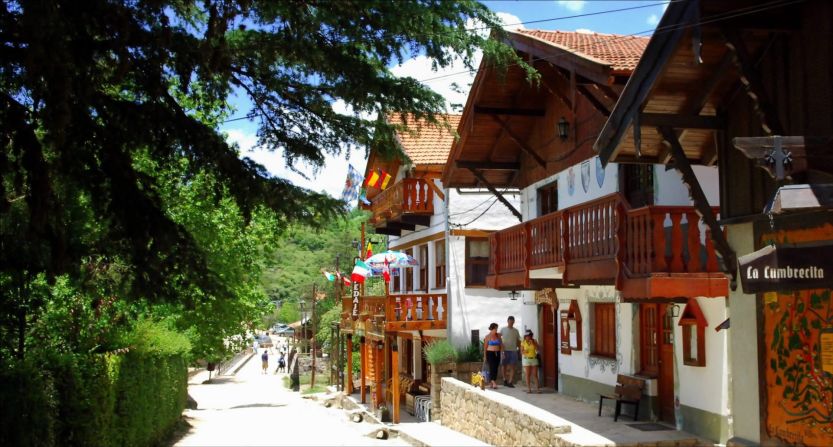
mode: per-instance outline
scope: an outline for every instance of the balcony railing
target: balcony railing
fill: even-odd
[[[396,183],[373,198],[373,202],[370,208],[372,213],[371,223],[375,225],[388,220],[395,220],[404,215],[430,215],[434,214],[433,201],[433,190],[427,183],[433,180],[418,178],[406,178]]]
[[[405,295],[392,295],[387,298],[385,314],[386,326],[386,331],[411,330],[445,329],[447,324],[447,311],[448,307],[447,294],[409,294]]]
[[[529,271],[554,267],[560,270],[564,283],[605,283],[621,285],[623,280],[656,277],[670,278],[679,274],[709,279],[705,293],[723,293],[723,282],[716,286],[714,280],[723,279],[715,250],[709,232],[701,230],[702,222],[693,206],[649,206],[631,210],[619,194],[611,194],[602,198],[543,216],[497,232],[490,235],[491,250],[487,283],[494,288],[530,288]],[[662,292],[642,287],[642,291],[650,294]]]

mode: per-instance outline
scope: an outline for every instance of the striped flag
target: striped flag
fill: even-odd
[[[366,185],[369,187],[376,187],[378,184],[381,177],[381,176],[378,170],[375,170],[371,172],[371,174],[367,177],[366,181]]]
[[[385,189],[386,189],[392,177],[390,174],[384,171],[381,171],[382,173],[381,179],[382,177],[380,188],[384,190]]]
[[[371,270],[369,266],[361,260],[357,260],[354,268],[351,275],[351,281],[362,284],[370,274]]]

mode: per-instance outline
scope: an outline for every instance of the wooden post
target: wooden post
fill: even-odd
[[[397,425],[400,421],[400,384],[398,370],[398,346],[397,341],[391,344],[392,356],[391,362],[392,378],[392,422]]]
[[[346,342],[346,348],[347,352],[346,359],[346,385],[345,389],[347,395],[351,395],[353,392],[352,364],[353,362],[353,334],[348,334]]]
[[[365,336],[361,336],[360,341],[360,370],[360,391],[361,403],[366,404],[367,401],[366,396],[367,356],[367,345]]]

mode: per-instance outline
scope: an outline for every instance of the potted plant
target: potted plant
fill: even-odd
[[[377,416],[380,421],[381,422],[385,423],[386,422],[388,423],[392,421],[390,410],[385,406],[381,406],[377,408]]]
[[[446,339],[442,339],[427,344],[423,349],[426,360],[430,366],[430,378],[432,409],[432,419],[438,418],[441,410],[441,402],[440,397],[441,383],[440,379],[442,375],[453,375],[456,368],[455,359],[456,361],[457,352],[454,346]]]
[[[482,370],[483,356],[481,342],[476,344],[470,344],[464,347],[457,349],[456,360],[456,376],[460,381],[468,382],[474,373],[478,373]]]

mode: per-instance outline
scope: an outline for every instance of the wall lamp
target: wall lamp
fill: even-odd
[[[569,122],[562,116],[557,124],[558,135],[561,140],[566,140],[568,136],[569,126]]]

